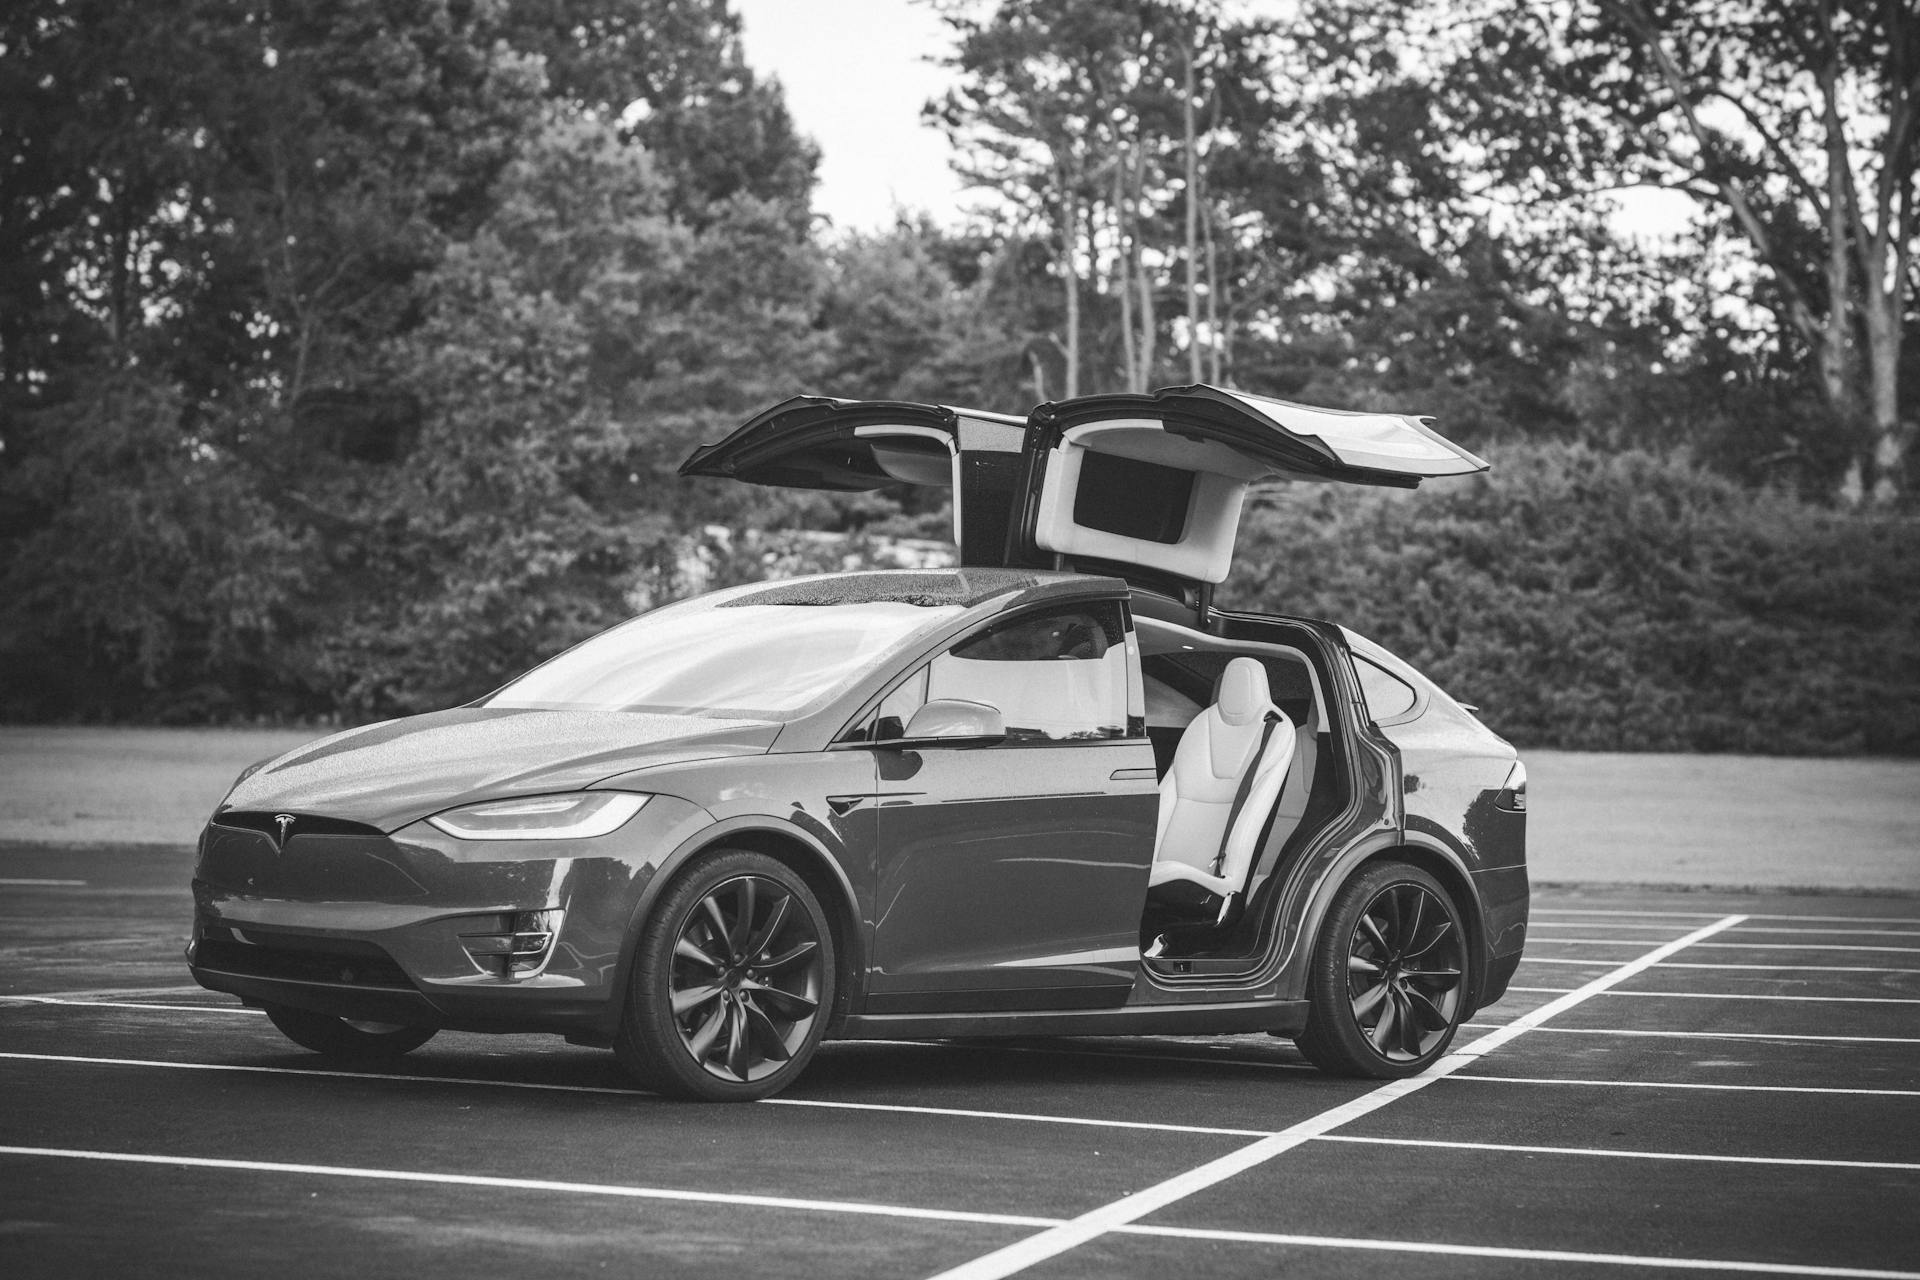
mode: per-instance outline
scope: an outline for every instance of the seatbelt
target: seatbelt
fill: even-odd
[[[1229,843],[1251,789],[1255,776],[1259,771],[1272,736],[1282,718],[1271,710],[1266,716],[1260,742],[1242,778],[1230,808],[1220,846],[1212,865],[1211,874],[1217,877],[1221,875]]]

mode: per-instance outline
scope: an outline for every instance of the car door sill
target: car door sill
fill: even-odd
[[[847,1016],[836,1038],[850,1040],[1067,1035],[1192,1035],[1266,1031],[1290,1035],[1305,1028],[1307,1001],[1268,1001],[1200,1003],[1094,1010],[1057,1010],[986,1013],[868,1014]]]

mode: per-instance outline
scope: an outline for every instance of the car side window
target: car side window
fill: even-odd
[[[1417,700],[1417,694],[1411,686],[1368,659],[1355,655],[1355,665],[1370,715],[1377,722],[1393,720],[1411,711]]]
[[[1127,659],[1123,623],[1117,601],[1027,613],[975,634],[929,664],[926,699],[957,699],[988,704],[1001,710],[1009,740],[1033,742],[1116,738],[1126,736]]]

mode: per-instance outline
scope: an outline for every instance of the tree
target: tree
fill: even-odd
[[[796,219],[793,229],[802,236],[809,230],[809,199],[818,163],[818,149],[795,130],[778,85],[761,80],[742,53],[739,19],[728,0],[515,0],[507,14],[515,46],[541,54],[553,95],[602,121],[622,121],[630,137],[645,147],[666,180],[670,210],[683,221],[702,226],[736,193],[781,207]]]
[[[1008,211],[1007,233],[1038,239],[1043,227],[1051,235],[1064,331],[1048,336],[1061,355],[1065,395],[1079,394],[1088,369],[1134,390],[1160,379],[1161,352],[1177,340],[1187,346],[1189,368],[1200,366],[1202,345],[1213,347],[1212,368],[1220,369],[1219,295],[1226,290],[1213,240],[1219,216],[1206,192],[1217,154],[1258,131],[1269,67],[1261,45],[1266,26],[1226,21],[1220,4],[1181,5],[1155,0],[1116,6],[1085,0],[1004,0],[989,7],[959,2],[942,9],[956,42],[949,63],[962,73],[961,85],[927,109],[954,140],[963,177],[994,192]],[[1185,293],[1173,282],[1184,261]]]
[[[416,281],[479,203],[541,89],[536,67],[499,41],[492,5],[280,4],[262,12],[184,0],[143,5],[51,0],[7,10],[0,86],[23,110],[5,114],[0,160],[27,179],[0,189],[0,370],[0,527],[10,608],[39,600],[0,629],[5,702],[47,714],[201,714],[325,709],[285,660],[317,575],[306,557],[342,517],[313,494],[321,479],[396,454],[415,417],[408,392],[392,385],[388,340],[410,322]]]
[[[481,0],[283,0],[270,5],[188,0],[23,0],[0,17],[0,422],[0,565],[10,602],[40,602],[0,623],[0,706],[39,714],[382,713],[457,697],[617,616],[661,573],[670,524],[725,507],[715,494],[664,481],[687,448],[806,380],[819,360],[820,251],[810,238],[813,148],[794,133],[778,92],[745,69],[729,4],[617,0],[562,7]]]
[[[614,404],[630,376],[633,335],[648,335],[689,252],[689,235],[665,217],[666,191],[643,151],[623,144],[611,126],[557,114],[499,177],[492,211],[470,236],[453,246],[425,283],[425,316],[395,354],[396,373],[421,401],[422,439],[398,467],[335,479],[328,498],[349,526],[329,547],[331,589],[313,602],[330,616],[313,618],[313,662],[339,702],[361,715],[428,709],[485,692],[537,655],[554,652],[619,618],[655,547],[671,536],[640,483],[634,446]]]
[[[834,395],[940,403],[1016,412],[1031,407],[1019,388],[1024,354],[1019,334],[1005,327],[1004,283],[997,271],[966,258],[982,249],[951,238],[929,221],[902,221],[887,233],[848,235],[831,248],[821,324],[832,336],[832,352],[820,386]],[[972,276],[965,286],[956,277],[956,267]]]
[[[1487,136],[1527,138],[1494,153],[1496,178],[1545,198],[1570,200],[1609,190],[1667,186],[1695,197],[1710,214],[1703,232],[1757,304],[1776,316],[1776,341],[1803,354],[1811,377],[1851,455],[1837,488],[1849,501],[1891,502],[1905,486],[1915,427],[1902,395],[1904,337],[1915,300],[1916,165],[1920,163],[1920,13],[1903,0],[1674,0],[1592,0],[1558,11],[1503,0],[1471,16],[1473,54],[1457,64],[1474,87],[1466,126]]]

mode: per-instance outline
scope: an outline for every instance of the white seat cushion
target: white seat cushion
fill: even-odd
[[[1275,803],[1294,753],[1295,727],[1272,702],[1265,669],[1254,658],[1233,658],[1222,677],[1219,698],[1186,728],[1160,791],[1155,857],[1149,887],[1179,880],[1221,896],[1223,919],[1230,898],[1245,886],[1260,832]],[[1252,774],[1244,803],[1235,814],[1234,802],[1248,773]]]

